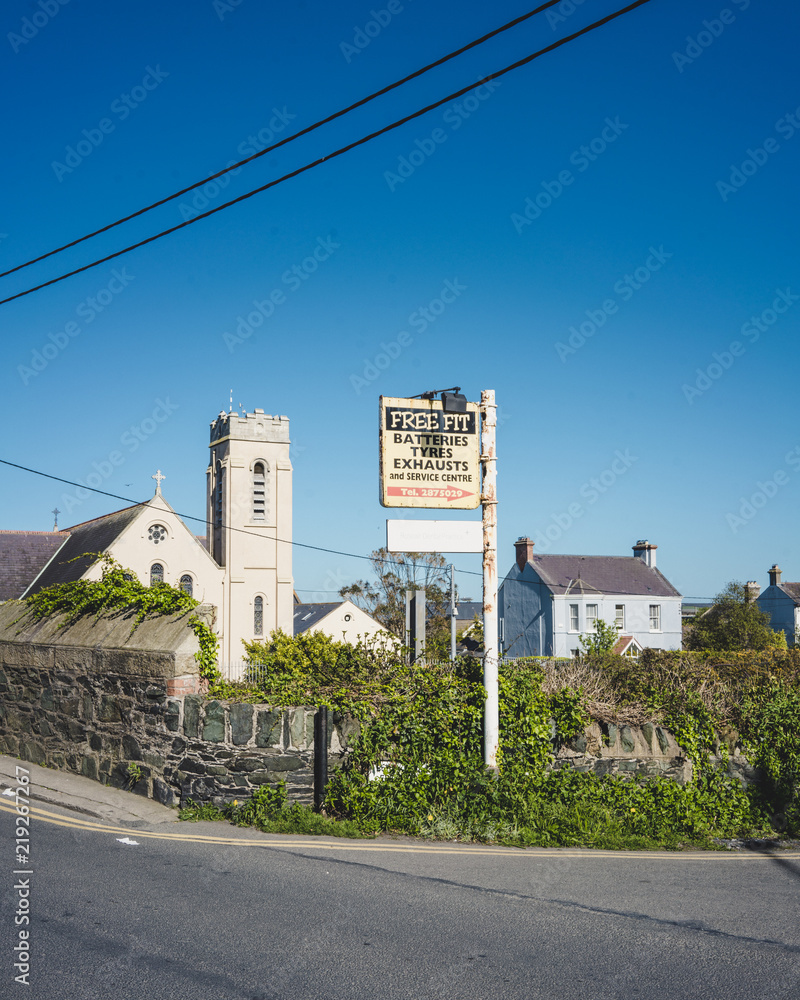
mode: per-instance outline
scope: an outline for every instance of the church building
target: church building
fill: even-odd
[[[158,471],[153,499],[57,532],[0,532],[0,600],[26,596],[53,584],[80,579],[99,579],[103,569],[91,553],[107,553],[146,584],[164,581],[217,608],[216,630],[220,641],[220,664],[232,664],[244,659],[243,641],[261,639],[277,628],[293,635],[292,528],[292,473],[288,419],[256,409],[251,413],[222,412],[211,424],[207,478],[207,536],[196,537],[166,501],[160,485],[165,477]]]

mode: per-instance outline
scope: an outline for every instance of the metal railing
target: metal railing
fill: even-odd
[[[218,668],[220,673],[225,681],[257,684],[266,679],[269,669],[268,665],[262,664],[252,664],[245,661],[239,661],[226,664],[220,664]]]

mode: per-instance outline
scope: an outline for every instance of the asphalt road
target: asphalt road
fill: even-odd
[[[48,805],[32,805],[30,911],[30,987],[15,983],[13,944],[17,943],[13,803],[0,800],[3,934],[0,997],[204,1000],[394,998],[598,1000],[643,997],[661,1000],[800,1000],[800,854],[769,857],[746,852],[699,855],[516,850],[390,840],[358,842],[267,836],[221,824],[163,824],[121,829]]]

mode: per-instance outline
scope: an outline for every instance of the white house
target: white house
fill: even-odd
[[[682,640],[681,621],[681,595],[656,567],[656,546],[642,540],[633,547],[634,557],[562,555],[534,555],[534,542],[523,536],[515,543],[516,561],[501,585],[498,602],[501,632],[500,652],[509,657],[544,656],[569,657],[581,652],[581,637],[594,634],[594,621],[601,619],[617,628],[621,635],[634,641],[624,643],[629,656],[633,648],[680,649]]]
[[[305,632],[321,632],[340,642],[346,642],[356,645],[361,640],[368,643],[375,642],[399,648],[401,644],[399,639],[387,632],[382,624],[347,598],[340,602],[326,602],[294,605],[294,615],[293,634],[296,636]]]

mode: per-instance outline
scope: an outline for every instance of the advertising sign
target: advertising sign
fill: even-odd
[[[466,413],[444,412],[441,400],[380,397],[380,503],[386,507],[419,508],[476,509],[481,501],[480,454],[480,413],[478,403],[466,402]]]

